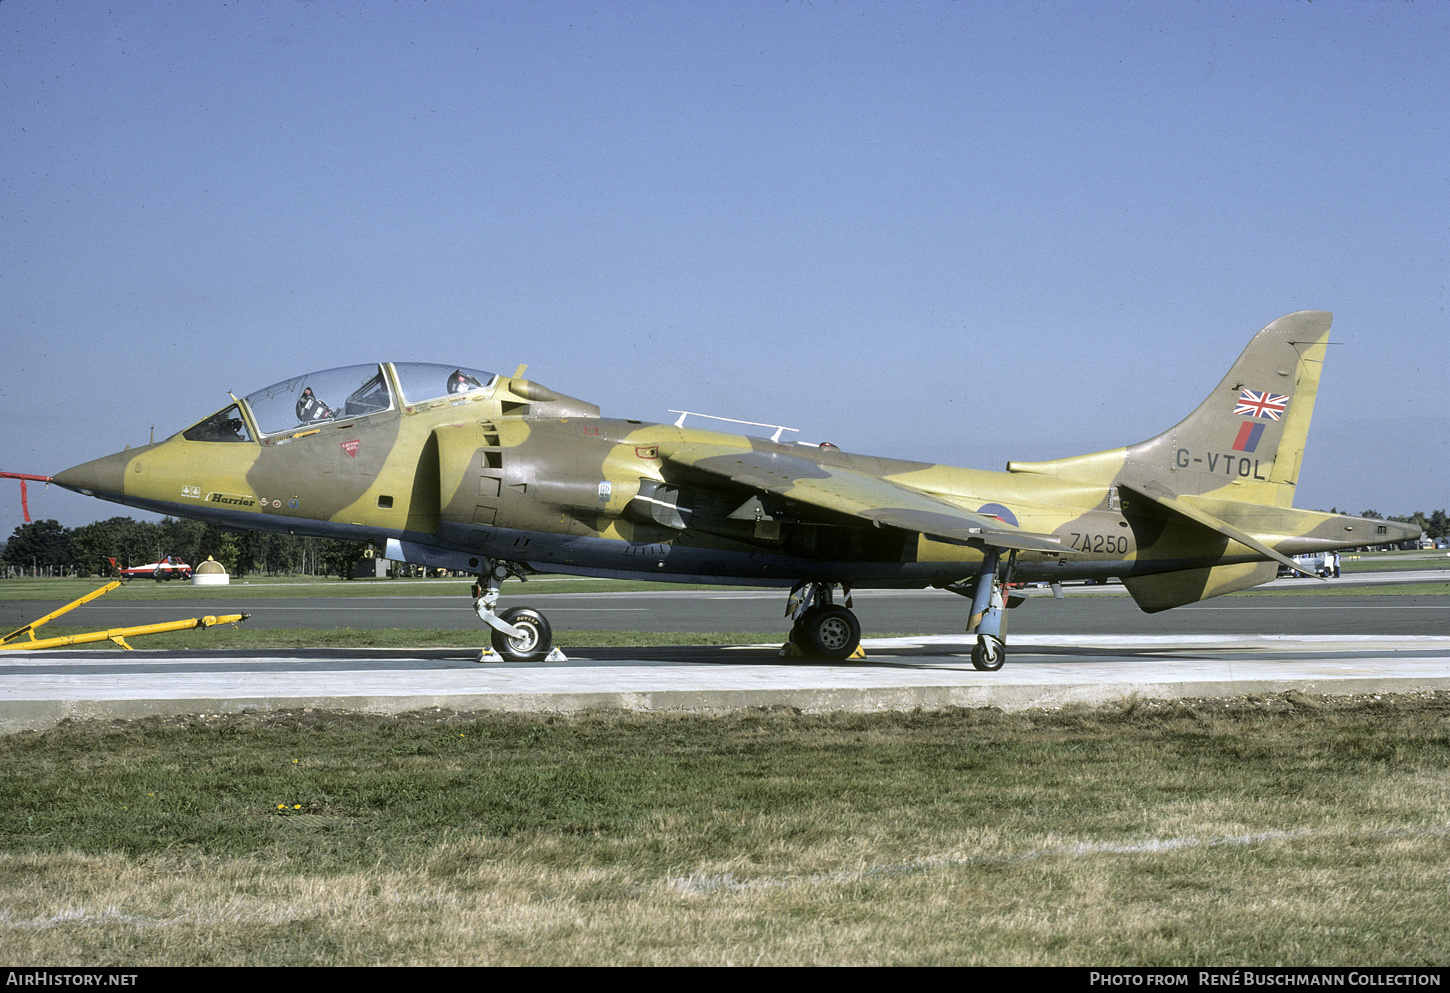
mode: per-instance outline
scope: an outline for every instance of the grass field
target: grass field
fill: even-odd
[[[1450,955],[1450,694],[1332,702],[1291,694],[1271,698],[1006,714],[992,710],[817,716],[780,711],[711,716],[597,713],[570,718],[429,712],[392,718],[306,713],[74,724],[0,738],[0,952],[7,964],[1051,964],[1443,964]]]
[[[1346,554],[1341,556],[1342,571],[1347,573],[1403,569],[1416,569],[1450,570],[1450,552],[1442,550],[1401,551],[1378,553]]]

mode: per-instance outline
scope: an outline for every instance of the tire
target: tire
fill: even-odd
[[[494,650],[508,661],[517,663],[539,661],[548,655],[552,647],[552,632],[549,624],[542,614],[530,608],[516,607],[503,612],[499,619],[525,632],[521,638],[511,638],[498,630],[491,631],[491,643]]]
[[[977,645],[972,649],[971,660],[975,669],[983,671],[995,671],[1000,670],[1005,662],[1006,655],[1005,647],[1001,641],[989,635],[979,635]]]
[[[853,654],[860,645],[860,624],[851,611],[838,606],[812,608],[802,617],[799,626],[800,646],[809,654],[820,659],[833,660],[842,660]]]

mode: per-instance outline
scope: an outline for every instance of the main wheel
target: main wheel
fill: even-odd
[[[1005,647],[1000,640],[990,635],[979,635],[977,645],[972,649],[971,658],[974,668],[984,671],[996,671],[1002,668],[1005,661]]]
[[[814,607],[802,617],[798,626],[800,645],[807,653],[819,658],[830,660],[842,660],[854,653],[860,644],[860,624],[852,612],[840,606]]]
[[[540,660],[547,656],[552,646],[552,635],[550,625],[542,614],[530,608],[516,607],[503,612],[500,619],[524,632],[518,637],[510,637],[497,630],[491,632],[492,647],[499,655],[512,662],[530,662]]]

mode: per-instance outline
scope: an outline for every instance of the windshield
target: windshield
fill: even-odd
[[[234,404],[224,410],[213,415],[183,432],[183,437],[191,441],[224,442],[248,442],[252,440],[238,406]]]
[[[284,381],[249,395],[245,399],[260,430],[266,435],[306,426],[388,410],[392,405],[390,392],[380,367],[374,364],[345,367],[308,374]]]
[[[406,403],[412,404],[464,394],[489,394],[498,376],[492,373],[462,367],[424,363],[394,363],[393,367]]]

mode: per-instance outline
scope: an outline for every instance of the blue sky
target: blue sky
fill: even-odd
[[[606,414],[665,420],[671,407],[789,425],[852,450],[990,468],[1134,443],[1173,425],[1209,392],[1256,329],[1295,309],[1333,310],[1336,325],[1296,504],[1399,514],[1450,506],[1450,348],[1446,316],[1450,209],[1450,5],[1439,3],[724,2],[708,3],[5,2],[0,5],[0,333],[8,376],[0,386],[0,470],[47,473],[182,429],[240,395],[300,372],[381,359],[451,363],[509,373],[526,361],[530,378],[600,404]],[[125,511],[61,491],[31,487],[31,513],[73,526]],[[21,522],[17,490],[0,488],[0,536]]]

